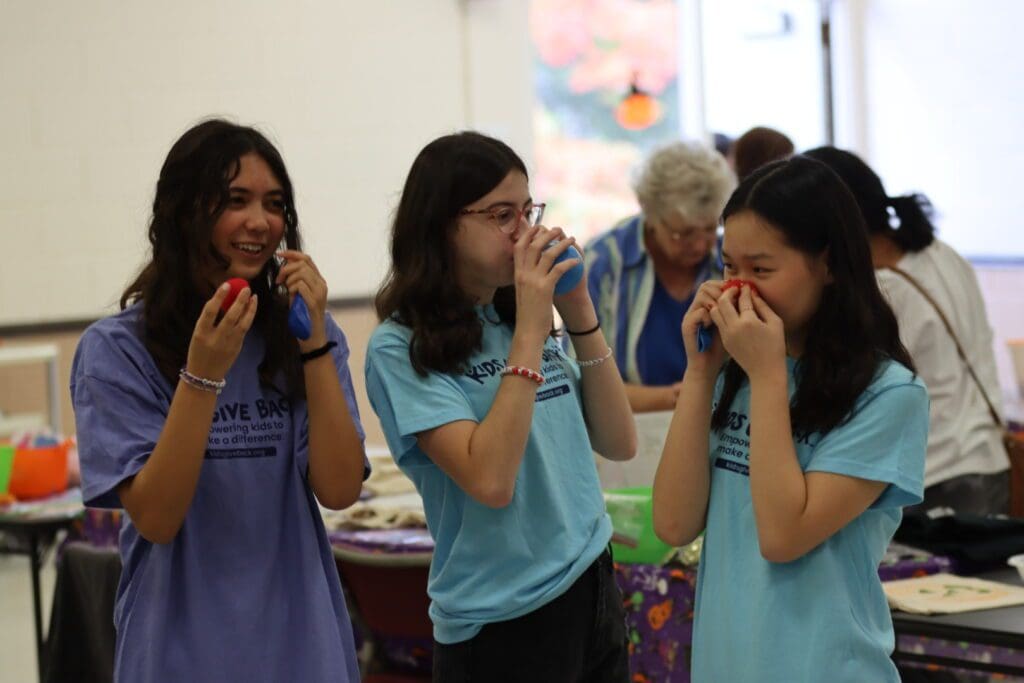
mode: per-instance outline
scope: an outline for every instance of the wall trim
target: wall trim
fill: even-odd
[[[51,335],[83,331],[90,325],[101,318],[90,317],[92,318],[76,318],[60,320],[0,325],[0,339],[10,339],[19,337]],[[369,307],[373,306],[373,298],[368,296],[330,298],[327,303],[330,309],[342,310]]]

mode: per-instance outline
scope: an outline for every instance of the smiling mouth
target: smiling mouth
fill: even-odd
[[[232,243],[232,248],[250,256],[258,256],[265,250],[266,245],[255,244],[251,243]]]

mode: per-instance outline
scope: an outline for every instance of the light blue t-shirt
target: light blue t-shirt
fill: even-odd
[[[551,338],[545,343],[541,372],[547,380],[537,391],[532,423],[511,504],[496,510],[473,500],[417,446],[416,434],[458,420],[482,421],[492,406],[513,336],[510,327],[500,323],[492,305],[478,309],[483,321],[482,348],[469,359],[464,373],[419,375],[411,366],[409,352],[410,329],[393,321],[383,322],[371,336],[366,361],[367,392],[398,466],[414,482],[424,502],[427,523],[435,544],[428,585],[435,639],[442,643],[462,642],[475,636],[484,624],[511,619],[530,612],[562,595],[600,554],[610,541],[611,525],[604,504],[582,411],[578,369]]]
[[[119,539],[123,566],[113,617],[117,629],[114,680],[135,683],[174,681],[232,683],[294,681],[332,683],[359,681],[351,624],[319,509],[308,482],[308,415],[304,401],[294,401],[258,383],[257,367],[264,357],[263,338],[250,331],[220,394],[195,494],[180,530],[170,544],[153,544],[141,536],[127,514]],[[85,503],[97,507],[121,507],[116,487],[140,471],[152,453],[166,420],[174,389],[158,370],[139,335],[140,305],[92,325],[81,338],[72,367],[71,391],[75,412]],[[355,399],[347,366],[348,348],[341,330],[328,318],[328,337],[339,345],[331,351],[349,408],[362,437]]]
[[[732,403],[728,425],[721,434],[710,433],[711,486],[707,522],[696,593],[692,672],[694,683],[820,683],[886,683],[900,680],[889,656],[894,647],[893,627],[877,569],[901,517],[901,507],[921,501],[928,426],[928,395],[923,383],[899,363],[886,362],[856,403],[852,419],[823,435],[817,433],[795,439],[796,450],[802,470],[827,472],[889,483],[874,505],[802,558],[788,563],[772,563],[761,557],[749,483],[750,383],[745,384]],[[793,361],[789,361],[791,397],[794,390]],[[720,396],[722,381],[714,394]]]

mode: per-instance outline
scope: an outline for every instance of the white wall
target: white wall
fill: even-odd
[[[706,126],[710,132],[722,132],[734,138],[757,125],[776,128],[791,138],[798,149],[821,145],[826,137],[823,108],[819,13],[817,3],[810,0],[704,0],[702,4],[704,87]]]
[[[213,113],[259,127],[280,147],[292,175],[307,247],[326,275],[334,297],[370,295],[385,269],[387,224],[412,158],[432,137],[466,127],[478,127],[503,137],[529,159],[532,140],[529,115],[532,86],[526,28],[526,3],[515,0],[375,0],[371,2],[309,0],[287,3],[245,0],[155,2],[4,0],[0,7],[0,231],[7,256],[0,270],[0,325],[95,316],[108,312],[146,256],[145,225],[160,164],[173,141],[196,120]]]
[[[995,335],[994,349],[1007,410],[1018,419],[1024,419],[1024,396],[1020,396],[1005,342],[1024,337],[1024,195],[1018,183],[1024,153],[1024,61],[1020,57],[1018,28],[1024,20],[1024,2],[1010,0],[834,0],[835,26],[837,145],[859,151],[883,179],[889,194],[923,191],[937,207],[939,236],[974,261]]]
[[[1024,60],[1020,57],[1019,28],[1024,21],[1024,3],[1014,0],[836,0],[841,28],[837,53],[840,64],[840,113],[843,117],[839,143],[860,150],[880,175],[891,195],[923,190],[939,210],[939,235],[968,257],[1024,257],[1024,195],[1018,183],[1024,152]]]

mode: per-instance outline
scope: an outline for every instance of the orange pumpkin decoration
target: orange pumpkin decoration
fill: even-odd
[[[662,111],[660,103],[650,94],[639,88],[636,74],[634,74],[631,82],[629,91],[616,108],[614,114],[617,121],[625,129],[633,131],[642,130],[651,126],[661,118]]]
[[[661,106],[655,98],[641,91],[628,94],[615,110],[615,117],[620,126],[628,130],[642,130],[649,127],[658,121],[661,116]]]
[[[672,613],[673,601],[670,599],[652,606],[649,610],[647,616],[648,622],[652,629],[656,631],[661,629],[665,624]]]

